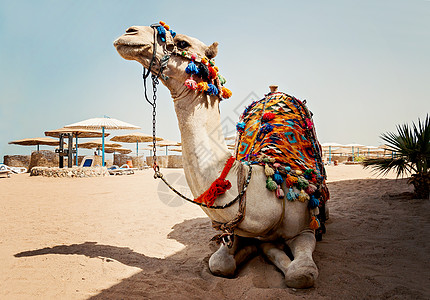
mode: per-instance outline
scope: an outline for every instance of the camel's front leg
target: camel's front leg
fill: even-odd
[[[261,244],[261,249],[270,261],[273,263],[284,273],[287,286],[294,288],[307,288],[313,286],[314,282],[318,276],[318,270],[312,258],[312,253],[315,247],[315,238],[312,231],[306,231],[287,242],[288,246],[289,246],[294,257],[292,262],[283,249],[272,243],[265,243]]]
[[[318,269],[313,260],[312,254],[315,248],[316,242],[314,232],[310,230],[303,232],[294,238],[287,241],[287,244],[291,250],[294,258],[290,265],[288,267],[285,276],[286,283],[289,287],[304,288],[312,287],[318,276]]]
[[[213,253],[209,260],[209,269],[214,275],[221,276],[229,277],[233,276],[235,272],[237,267],[251,256],[257,252],[257,248],[254,244],[242,246],[241,239],[239,236],[235,236],[234,241],[232,248],[228,248],[225,244],[221,244],[219,249]]]

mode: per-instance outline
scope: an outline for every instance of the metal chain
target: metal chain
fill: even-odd
[[[152,75],[153,97],[153,101],[152,105],[153,109],[152,114],[153,120],[152,118],[153,131],[152,129],[153,137],[153,168],[155,172],[154,177],[155,178],[159,177],[158,176],[159,170],[159,166],[157,165],[156,146],[156,110],[157,90],[157,86],[159,83],[157,76],[153,75]]]

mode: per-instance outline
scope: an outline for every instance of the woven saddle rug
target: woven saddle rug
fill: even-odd
[[[251,164],[257,164],[265,166],[265,171],[267,177],[266,188],[275,191],[278,198],[283,197],[285,191],[280,191],[280,186],[284,181],[289,190],[286,194],[288,200],[293,202],[296,198],[303,202],[309,200],[319,202],[316,206],[321,206],[321,202],[328,201],[329,195],[325,182],[326,175],[322,159],[321,147],[317,139],[311,113],[306,106],[306,101],[301,101],[290,95],[280,92],[268,93],[263,99],[254,102],[247,107],[241,116],[237,125],[238,135],[236,139],[235,155],[236,159]],[[310,203],[309,207],[315,206]]]

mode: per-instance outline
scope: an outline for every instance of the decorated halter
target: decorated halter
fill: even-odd
[[[168,77],[162,74],[164,69],[171,54],[181,56],[190,60],[185,72],[191,76],[183,83],[189,90],[196,90],[205,94],[218,96],[221,100],[226,99],[231,97],[232,93],[230,90],[224,87],[226,80],[219,72],[214,60],[188,51],[182,51],[178,50],[172,39],[176,36],[176,32],[172,31],[168,25],[165,22],[161,21],[157,24],[151,25],[156,31],[162,42],[166,42],[166,47],[168,54],[164,55],[160,63],[159,77],[160,76],[167,81]],[[155,58],[155,53],[149,67],[152,68],[153,61]],[[169,45],[172,50],[169,50]],[[156,47],[154,42],[154,49]]]

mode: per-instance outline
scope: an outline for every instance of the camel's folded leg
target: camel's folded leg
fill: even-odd
[[[235,236],[233,247],[229,249],[225,244],[221,244],[219,249],[214,253],[212,255],[209,260],[209,269],[214,275],[221,276],[229,277],[233,276],[238,266],[249,258],[254,254],[257,253],[257,248],[254,244],[242,246],[240,241],[241,237]]]
[[[315,248],[316,241],[313,231],[309,230],[303,232],[294,238],[286,242],[295,258],[288,267],[285,276],[286,283],[289,287],[300,288],[305,288],[312,287],[318,276],[318,269],[312,258],[312,254]]]
[[[264,243],[260,246],[263,252],[272,263],[277,267],[286,275],[288,268],[288,267],[291,263],[291,260],[283,250],[278,248],[276,244],[270,243]]]

